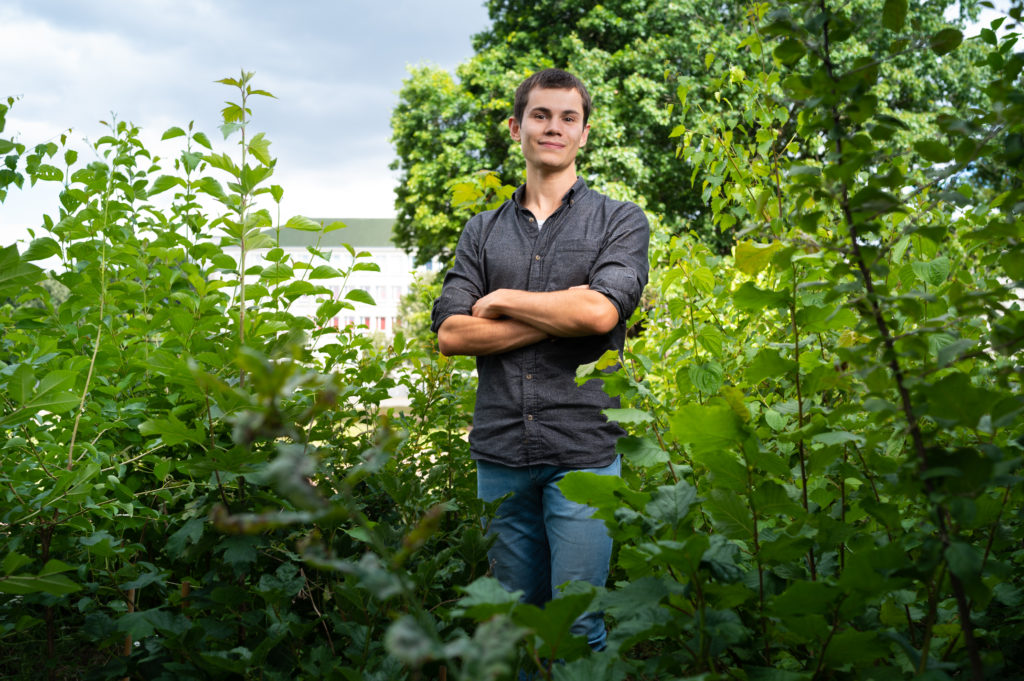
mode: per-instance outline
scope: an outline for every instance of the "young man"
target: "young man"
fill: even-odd
[[[603,409],[619,406],[595,380],[578,387],[574,379],[577,366],[597,359],[608,349],[622,350],[628,321],[647,282],[649,226],[643,213],[635,204],[615,201],[592,190],[576,174],[576,155],[588,140],[591,100],[581,80],[563,70],[549,69],[531,75],[517,89],[509,128],[512,139],[521,143],[526,163],[526,181],[502,207],[476,215],[468,222],[458,244],[454,264],[433,307],[432,326],[444,355],[476,355],[479,381],[470,447],[477,464],[479,496],[488,502],[512,493],[500,506],[490,529],[498,536],[489,556],[495,577],[509,590],[523,590],[525,602],[541,605],[558,593],[558,587],[571,579],[603,586],[608,574],[612,543],[602,522],[591,518],[592,509],[566,500],[556,483],[574,469],[618,476],[620,464],[614,445],[623,431],[602,414]],[[603,648],[606,635],[602,615],[588,612],[573,625],[574,633],[585,635],[593,649]]]

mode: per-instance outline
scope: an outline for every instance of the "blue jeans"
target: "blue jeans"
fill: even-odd
[[[489,503],[511,492],[512,496],[502,502],[490,526],[490,532],[498,536],[488,555],[495,577],[508,591],[523,590],[523,602],[540,606],[558,594],[558,587],[569,581],[581,581],[603,587],[608,577],[612,545],[603,521],[592,518],[593,508],[567,500],[556,484],[571,471],[582,470],[602,475],[619,476],[621,468],[618,456],[611,465],[601,468],[576,469],[542,465],[514,468],[477,460],[478,497]],[[587,612],[574,622],[571,629],[573,634],[585,636],[592,649],[599,650],[605,646],[606,634],[602,612]]]

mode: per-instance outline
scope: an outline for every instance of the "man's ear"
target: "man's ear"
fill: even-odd
[[[585,146],[589,136],[590,126],[589,122],[584,127],[584,129],[580,139],[579,148],[583,148]]]
[[[511,138],[515,141],[521,141],[520,132],[520,125],[514,116],[508,119],[509,130]]]

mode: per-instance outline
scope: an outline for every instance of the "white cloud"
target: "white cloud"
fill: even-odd
[[[98,121],[112,116],[140,125],[147,148],[166,157],[176,154],[178,146],[159,143],[160,134],[171,125],[186,126],[191,119],[225,152],[236,148],[220,141],[219,112],[232,90],[213,81],[238,74],[241,67],[256,73],[254,86],[274,92],[278,100],[254,99],[254,130],[265,132],[279,161],[274,181],[285,188],[284,212],[337,217],[392,217],[396,176],[387,168],[393,156],[389,119],[408,64],[428,61],[450,68],[472,55],[470,36],[487,25],[482,0],[394,0],[386,4],[375,0],[308,0],[290,4],[239,0],[141,0],[125,3],[70,0],[5,0],[0,7],[0,97],[23,95],[8,115],[4,138],[16,134],[26,145],[56,140],[71,127],[70,143],[84,161],[91,156],[86,142],[107,133]],[[0,209],[0,246],[25,237],[25,227],[39,225],[42,213],[56,213],[58,186],[41,184],[24,191],[13,189]]]

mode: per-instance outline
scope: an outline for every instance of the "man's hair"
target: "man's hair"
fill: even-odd
[[[521,125],[530,93],[536,88],[549,89],[576,89],[581,96],[583,107],[583,122],[585,126],[589,118],[591,107],[591,98],[583,82],[576,76],[561,69],[551,68],[536,72],[523,81],[516,90],[514,101],[514,117]]]

